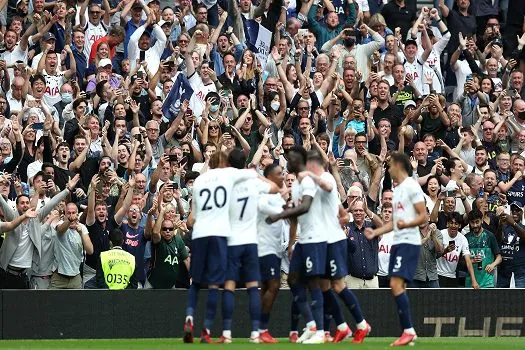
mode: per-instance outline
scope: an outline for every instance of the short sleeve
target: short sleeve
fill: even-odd
[[[302,196],[309,196],[314,197],[317,191],[318,187],[310,176],[306,176],[301,182],[302,192]]]
[[[463,235],[462,239],[463,243],[462,241],[463,248],[462,253],[464,256],[470,255],[470,250],[468,240]]]
[[[411,179],[413,183],[406,189],[411,192],[409,198],[411,199],[411,203],[413,204],[422,202],[424,203],[425,202],[424,195],[423,191],[422,191],[420,186],[417,184],[415,180]]]

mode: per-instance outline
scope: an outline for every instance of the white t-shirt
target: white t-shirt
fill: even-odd
[[[390,251],[392,246],[394,234],[392,230],[391,232],[385,234],[381,237],[379,241],[378,260],[378,271],[377,275],[382,276],[388,276],[390,256]]]
[[[107,29],[105,25],[102,20],[101,20],[97,26],[94,25],[88,20],[84,28],[85,36],[85,40],[84,51],[83,51],[87,58],[90,58],[91,49],[94,43],[99,39],[107,35]]]
[[[45,89],[44,99],[48,105],[52,106],[60,101],[61,101],[60,88],[64,84],[65,80],[63,72],[59,72],[55,75],[50,75],[46,73],[48,72],[43,71],[43,75],[46,81],[46,91]]]
[[[280,257],[281,255],[282,236],[285,229],[285,220],[279,220],[269,225],[264,220],[269,216],[279,214],[283,211],[283,207],[286,203],[280,194],[276,193],[277,194],[263,194],[259,196],[258,203],[257,226],[258,252],[258,257],[274,254]]]
[[[455,72],[457,83],[456,88],[454,91],[454,96],[453,94],[454,101],[457,100],[464,91],[464,85],[466,81],[466,77],[471,74],[472,74],[472,72],[467,61],[465,60],[457,60],[456,64],[453,68],[454,72]]]
[[[320,216],[323,210],[323,204],[322,193],[319,193],[320,189],[311,177],[307,176],[299,184],[299,181],[295,181],[292,186],[292,198],[296,206],[299,205],[303,197],[308,196],[313,198],[310,208],[308,212],[298,217],[298,223],[301,229],[301,234],[298,241],[299,243],[303,244],[327,242],[327,236],[325,224],[320,220]]]
[[[411,76],[418,91],[423,95],[429,94],[429,90],[427,85],[426,88],[423,83],[424,79],[424,75],[428,68],[425,68],[419,55],[411,64],[407,59],[404,63],[404,66],[406,74],[407,75]]]
[[[232,168],[221,168],[219,169],[212,169],[199,176],[194,182],[192,200],[192,211],[194,215],[195,221],[194,229],[192,235],[192,239],[196,239],[211,236],[229,237],[231,230],[229,212],[231,198],[234,185],[241,181],[257,177],[257,173],[252,170],[240,170]]]
[[[216,85],[211,83],[205,86],[200,76],[195,72],[188,80],[190,85],[194,92],[190,101],[189,107],[190,107],[196,117],[200,117],[205,107],[205,99],[206,95],[210,92],[217,92]]]
[[[232,192],[232,198],[230,204],[230,216],[231,234],[228,238],[228,246],[234,246],[257,243],[257,223],[258,201],[259,196],[264,193],[269,193],[271,186],[267,183],[257,178],[244,181],[235,185]]]
[[[458,232],[456,238],[451,238],[448,233],[448,229],[441,230],[443,238],[443,242],[444,248],[448,247],[450,241],[454,241],[455,246],[455,250],[446,254],[442,257],[437,260],[437,271],[439,275],[450,278],[456,278],[456,270],[458,263],[460,254],[466,255],[470,255],[470,253],[468,241],[462,233]]]
[[[393,195],[393,218],[395,237],[394,235],[393,244],[404,244],[421,245],[421,239],[419,229],[418,227],[405,228],[401,230],[397,228],[397,221],[402,220],[406,223],[412,221],[418,216],[414,206],[417,203],[424,203],[424,194],[418,182],[411,177],[407,177],[401,184],[394,188]]]
[[[22,233],[17,247],[9,263],[11,266],[24,269],[31,268],[32,262],[33,252],[35,247],[29,235],[29,232],[27,224],[21,224],[26,227],[21,228]]]
[[[3,52],[0,56],[0,58],[6,61],[6,66],[14,65],[17,61],[22,61],[27,64],[28,58],[28,50],[22,51],[20,48],[20,43],[16,44],[12,51],[7,51]],[[14,69],[9,67],[8,72],[11,80],[14,79]]]
[[[324,172],[321,176],[322,179],[331,183],[332,185],[332,191],[327,192],[320,189],[319,194],[322,194],[323,201],[321,209],[322,213],[321,220],[324,224],[327,235],[327,240],[328,244],[338,242],[342,240],[346,240],[346,236],[339,223],[338,216],[340,202],[337,189],[337,184],[333,176],[328,172]]]

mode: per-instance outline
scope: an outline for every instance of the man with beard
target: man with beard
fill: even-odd
[[[219,77],[224,73],[227,64],[226,59],[226,55],[232,55],[235,61],[241,57],[243,50],[243,45],[239,41],[233,32],[226,31],[222,34],[220,29],[225,25],[228,12],[225,10],[220,18],[219,28],[216,28],[219,37],[213,35],[210,41],[214,45],[210,55],[210,57],[214,64],[213,66],[216,73]],[[229,42],[232,41],[233,45]]]
[[[124,242],[122,246],[123,250],[128,252],[134,256],[136,265],[135,270],[136,272],[130,282],[131,288],[143,287],[146,279],[144,263],[145,261],[145,252],[146,244],[150,237],[144,231],[145,226],[140,223],[142,218],[142,211],[139,205],[135,204],[132,204],[132,200],[136,186],[135,180],[141,173],[128,181],[129,186],[124,186],[128,189],[122,206],[118,211],[123,210],[127,213],[127,219],[123,220],[122,224],[120,228],[125,237]]]
[[[456,270],[461,256],[465,261],[472,283],[472,287],[477,290],[479,287],[475,277],[468,242],[464,235],[460,232],[463,221],[462,215],[454,211],[449,217],[446,229],[441,230],[443,245],[446,245],[443,252],[437,260],[437,270],[440,288],[453,288],[464,287],[459,285],[459,281]]]
[[[83,49],[83,52],[86,58],[90,58],[91,50],[97,50],[98,46],[94,46],[95,42],[106,35],[110,22],[110,9],[108,1],[101,1],[104,6],[104,10],[102,10],[100,3],[90,3],[86,0],[81,4],[79,12],[80,27],[82,27],[85,35],[85,41]],[[86,11],[88,14],[88,21],[85,17]],[[103,20],[101,17],[103,13]]]
[[[222,73],[218,77],[218,86],[224,88],[222,89],[231,90],[234,98],[238,97],[242,90],[239,78],[236,73],[236,63],[237,61],[235,57],[232,53],[225,53],[223,57],[223,64],[224,68]],[[218,39],[224,38],[223,36]]]
[[[487,199],[488,211],[494,213],[496,209],[500,202],[500,194],[497,190],[497,175],[495,171],[491,169],[484,170],[483,177],[484,186],[483,189],[483,194]]]
[[[415,115],[412,117],[417,118],[416,122],[420,125],[420,134],[423,135],[430,134],[434,135],[436,139],[443,139],[445,134],[446,129],[450,124],[450,120],[446,112],[445,112],[439,95],[432,94],[425,98],[421,106],[428,107],[428,111],[424,112],[419,115]],[[416,110],[421,112],[421,107]]]
[[[475,166],[474,168],[470,167],[467,168],[467,173],[473,172],[479,175],[483,175],[486,170],[490,169],[490,166],[488,160],[488,154],[487,149],[483,146],[477,146],[475,149]]]
[[[44,144],[43,155],[43,162],[53,164],[53,167],[55,175],[54,179],[55,183],[59,188],[63,189],[70,177],[74,176],[74,173],[69,170],[68,166],[69,160],[71,155],[69,146],[66,142],[62,142],[57,145],[56,146],[55,162],[53,162],[53,155],[52,146],[49,133],[44,132],[43,140]]]
[[[19,37],[17,33],[11,30],[7,30],[4,35],[4,40],[5,50],[2,54],[2,59],[6,61],[6,66],[10,66],[14,65],[18,61],[27,62],[28,39],[31,34],[36,28],[34,22],[25,32],[19,42]],[[14,76],[14,72],[13,68],[9,68],[8,70],[11,80]],[[38,33],[38,37],[33,36],[33,40],[37,41],[40,36]]]
[[[483,215],[477,208],[468,213],[469,231],[465,235],[469,245],[472,261],[476,267],[474,271],[475,278],[480,288],[495,288],[494,273],[495,268],[501,263],[502,259],[496,238],[494,234],[482,228]],[[473,281],[470,276],[467,276],[465,287],[473,287]]]
[[[320,52],[323,44],[339,34],[343,28],[354,25],[356,17],[356,11],[353,0],[348,0],[344,7],[345,11],[349,13],[345,23],[340,23],[338,14],[332,10],[326,17],[326,27],[321,24],[317,19],[316,16],[319,5],[315,4],[311,7],[308,16],[308,21],[309,29],[314,33],[317,38],[317,48]]]
[[[101,268],[100,261],[100,253],[110,249],[109,242],[109,232],[114,229],[120,226],[127,211],[127,208],[122,207],[115,213],[114,211],[111,216],[108,210],[108,205],[104,198],[107,195],[103,192],[109,190],[103,188],[102,176],[97,174],[92,177],[90,185],[85,223],[88,229],[90,239],[93,245],[93,254],[86,257],[83,273],[83,284],[84,288],[104,288],[104,286],[98,286],[95,277],[96,272]]]
[[[477,31],[476,17],[468,11],[471,3],[470,0],[456,0],[457,8],[449,9],[445,4],[445,0],[439,0],[439,8],[441,11],[443,17],[447,19],[447,25],[451,33],[451,38],[447,48],[450,56],[452,54],[454,49],[458,46],[458,34],[462,33],[465,35],[474,35]]]
[[[496,233],[496,237],[501,251],[502,261],[501,265],[498,267],[497,288],[509,288],[512,276],[514,273],[515,288],[525,288],[525,250],[523,245],[525,244],[525,228],[522,223],[523,219],[523,204],[519,202],[512,202],[510,206],[511,211],[511,215],[503,212],[502,208],[498,208],[499,216],[499,228]]]

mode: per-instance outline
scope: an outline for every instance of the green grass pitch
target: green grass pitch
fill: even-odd
[[[205,349],[247,349],[251,350],[282,349],[343,349],[368,350],[390,349],[389,344],[396,339],[390,338],[372,338],[367,338],[364,344],[352,344],[348,342],[337,344],[309,345],[293,344],[288,343],[286,339],[280,339],[280,343],[275,345],[263,344],[251,344],[245,339],[234,339],[233,344],[183,344],[180,339],[125,339],[103,340],[8,340],[0,341],[0,349],[54,349],[133,349],[192,349],[196,350]],[[514,349],[525,349],[525,337],[523,338],[418,338],[415,346],[408,348],[444,350],[448,349],[469,350],[492,350],[498,347],[505,350]]]

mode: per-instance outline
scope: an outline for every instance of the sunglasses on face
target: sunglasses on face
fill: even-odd
[[[175,230],[174,229],[173,227],[172,227],[162,227],[162,231],[170,232]]]

